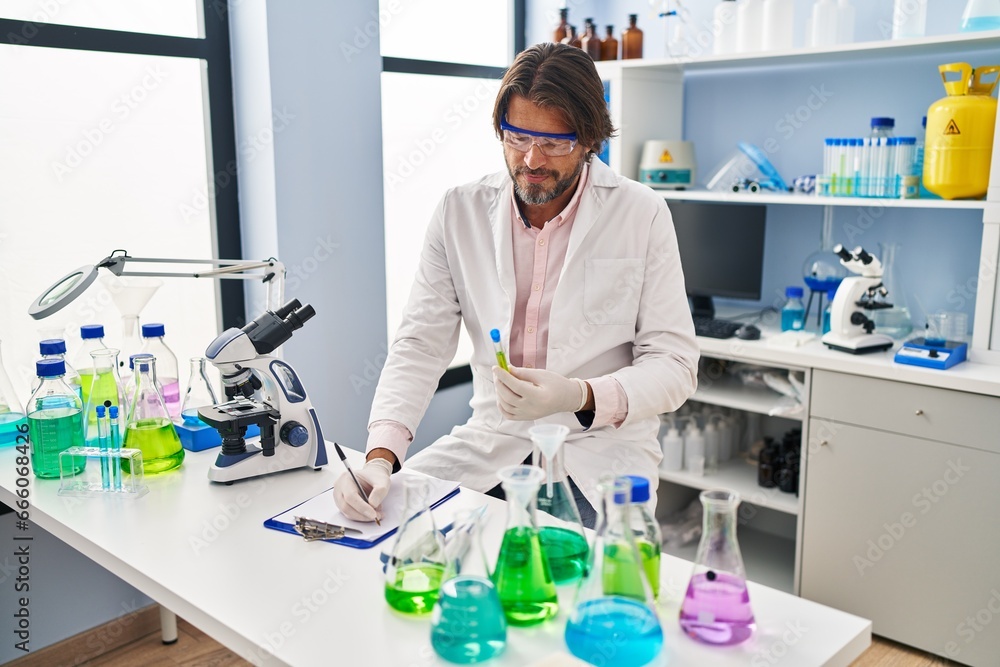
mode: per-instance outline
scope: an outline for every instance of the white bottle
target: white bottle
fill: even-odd
[[[744,53],[755,52],[762,50],[763,4],[764,0],[744,0],[737,5],[737,52]]]
[[[812,38],[810,43],[811,47],[820,48],[832,46],[836,44],[838,34],[837,23],[838,8],[835,0],[817,0],[813,7],[810,21]]]
[[[735,0],[721,0],[715,7],[713,15],[713,28],[714,34],[713,53],[717,55],[728,55],[736,52],[737,44],[737,6]]]
[[[665,471],[679,471],[684,469],[684,441],[674,423],[671,423],[667,432],[661,440],[661,446],[663,457],[660,468]]]
[[[794,0],[764,0],[762,26],[762,47],[764,51],[781,50],[789,50],[793,48],[794,10]]]
[[[684,459],[688,468],[692,473],[700,476],[704,475],[706,460],[706,446],[705,439],[695,420],[691,419],[685,432],[684,437]]]
[[[902,39],[922,37],[925,35],[926,27],[927,0],[895,0],[894,4],[892,25],[893,29],[892,34],[892,39]]]
[[[850,0],[839,0],[838,5],[837,28],[838,35],[837,44],[848,44],[854,42],[855,19],[856,15],[855,8],[851,5]]]
[[[720,434],[714,422],[710,420],[706,424],[703,432],[705,443],[705,457],[706,461],[705,466],[707,472],[717,472],[720,460],[720,451],[721,447],[720,440]]]

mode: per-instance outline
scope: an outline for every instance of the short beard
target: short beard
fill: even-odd
[[[585,160],[580,160],[572,174],[563,179],[557,181],[553,188],[548,191],[543,190],[541,185],[528,185],[523,188],[515,177],[519,174],[531,171],[523,167],[513,170],[508,167],[513,181],[516,195],[524,203],[530,205],[539,205],[546,204],[565,193],[574,183],[582,171]]]

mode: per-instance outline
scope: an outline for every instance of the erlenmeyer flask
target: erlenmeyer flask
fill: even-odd
[[[844,278],[848,275],[848,271],[839,261],[837,257],[833,252],[834,245],[833,238],[833,212],[826,206],[821,231],[820,247],[806,258],[803,267],[803,280],[810,290],[806,316],[807,323],[812,307],[813,300],[818,293],[817,304],[817,329],[822,327],[823,298],[829,291],[837,289]]]
[[[891,308],[873,310],[872,317],[875,323],[875,332],[887,335],[897,340],[903,340],[913,331],[913,325],[905,291],[898,280],[898,270],[896,266],[899,245],[891,243],[879,243],[881,254],[880,258],[883,268],[882,283],[888,291],[886,300],[892,304]]]
[[[555,616],[558,611],[558,603],[554,580],[540,541],[535,515],[536,496],[546,474],[538,467],[518,465],[503,468],[497,473],[506,496],[508,512],[507,523],[494,574],[494,579],[507,620],[512,626],[527,626],[538,624]]]
[[[134,357],[135,387],[129,411],[123,447],[140,449],[142,453],[144,474],[149,475],[173,470],[182,464],[184,457],[184,451],[154,380],[155,374],[155,357]],[[127,470],[127,461],[123,460],[121,465]]]
[[[649,664],[660,654],[664,643],[663,631],[652,605],[652,595],[641,566],[639,553],[627,523],[628,502],[616,503],[616,496],[624,500],[630,497],[631,481],[623,476],[616,479],[606,476],[597,484],[601,499],[588,569],[578,587],[574,610],[566,626],[564,639],[573,656],[596,665],[608,664],[607,649],[612,646],[614,652],[614,665],[629,667]]]
[[[191,357],[190,364],[189,382],[182,401],[181,410],[181,417],[184,423],[193,425],[201,423],[198,413],[198,408],[217,404],[218,400],[206,373],[205,367],[206,359],[202,357]]]
[[[460,664],[474,664],[500,655],[506,647],[507,625],[498,594],[494,585],[480,540],[480,524],[476,512],[466,510],[457,514],[445,546],[447,564],[437,603],[432,614],[431,645],[443,659]]]
[[[81,379],[90,380],[90,386],[83,392],[87,397],[84,424],[86,446],[97,447],[99,443],[96,408],[99,404],[106,407],[119,406],[120,410],[128,410],[128,404],[118,370],[118,349],[100,347],[89,352],[92,362],[89,373],[80,373]]]
[[[740,499],[738,494],[722,490],[706,490],[699,495],[704,510],[703,529],[692,574],[680,612],[680,623],[683,630],[693,638],[709,644],[729,645],[739,643],[750,637],[756,627],[746,585],[746,576],[736,534],[737,527],[736,512]]]
[[[535,446],[532,463],[543,470],[545,475],[537,496],[536,508],[559,520],[554,524],[540,527],[539,534],[542,545],[553,579],[557,585],[578,580],[586,567],[588,548],[579,512],[563,464],[562,447],[569,430],[566,426],[558,424],[540,424],[529,428],[529,434]]]
[[[18,401],[12,384],[2,362],[2,354],[0,354],[0,447],[16,444],[18,435],[24,435],[22,430],[27,423],[25,414],[22,410],[20,401]]]
[[[407,477],[404,482],[405,509],[403,519],[398,530],[391,556],[385,569],[386,576],[385,597],[390,607],[405,614],[420,615],[429,613],[437,600],[445,567],[445,556],[443,540],[440,532],[436,529],[433,516],[429,509],[429,480],[419,477]]]

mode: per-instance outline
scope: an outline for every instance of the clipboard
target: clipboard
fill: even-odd
[[[333,486],[264,521],[263,526],[267,528],[300,536],[296,528],[296,518],[301,516],[346,528],[350,531],[341,538],[316,540],[361,549],[372,548],[396,533],[401,522],[404,509],[404,497],[402,479],[415,473],[402,471],[393,476],[393,483],[388,494],[382,504],[384,515],[381,527],[374,523],[353,521],[344,517],[337,508],[333,498]],[[434,509],[459,493],[459,483],[430,477],[430,510]]]

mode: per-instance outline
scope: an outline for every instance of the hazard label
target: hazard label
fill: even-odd
[[[674,162],[670,151],[665,149],[662,153],[659,159],[660,163],[669,163]]]
[[[957,135],[961,134],[961,133],[954,119],[951,119],[945,129],[944,134],[947,135]]]

